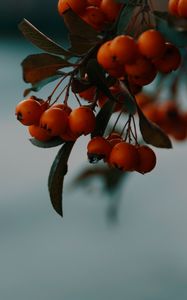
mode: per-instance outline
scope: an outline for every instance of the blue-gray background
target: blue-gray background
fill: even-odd
[[[46,300],[114,300],[187,300],[187,237],[186,233],[187,223],[187,189],[186,185],[187,171],[187,143],[175,144],[173,150],[156,150],[158,161],[155,171],[148,175],[144,176],[133,174],[122,188],[122,196],[119,208],[118,220],[115,225],[107,221],[106,214],[109,203],[107,195],[100,193],[100,183],[96,179],[92,185],[87,185],[82,188],[73,188],[71,182],[74,177],[82,167],[87,165],[86,156],[86,148],[87,138],[81,139],[76,146],[71,157],[68,175],[66,179],[64,201],[65,216],[63,220],[56,215],[51,207],[47,190],[47,178],[50,166],[58,149],[44,150],[33,147],[28,140],[27,129],[19,124],[15,119],[14,114],[15,105],[22,99],[22,91],[27,86],[23,83],[20,65],[21,60],[27,55],[39,51],[30,44],[22,39],[20,34],[15,30],[17,22],[26,16],[44,31],[54,35],[59,29],[58,25],[62,23],[56,12],[56,1],[19,1],[7,0],[1,4],[0,15],[0,100],[0,130],[1,134],[0,161],[0,300],[31,300],[35,299]],[[45,97],[52,87],[50,86],[39,94]]]

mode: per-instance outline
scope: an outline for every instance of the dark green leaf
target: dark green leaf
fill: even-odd
[[[182,31],[182,32],[176,29],[172,23],[166,18],[166,14],[159,14],[155,12],[156,20],[156,28],[163,34],[167,41],[168,41],[174,44],[179,47],[186,47],[187,45],[187,31]]]
[[[120,81],[120,85],[122,90],[123,90],[123,93],[125,101],[124,102],[124,106],[128,112],[132,115],[134,115],[135,114],[137,110],[136,105],[136,103],[133,96],[130,93],[124,83]]]
[[[129,1],[122,2],[125,3],[127,2],[127,5],[124,7],[122,12],[121,12],[119,20],[117,26],[117,31],[118,35],[126,33],[125,32],[125,30],[127,26],[132,18],[134,11],[135,8],[138,2],[139,1],[134,1],[130,3],[129,2]]]
[[[102,68],[98,63],[96,59],[90,59],[87,64],[86,69],[86,70],[88,77],[90,83],[95,86],[109,98],[113,101],[116,102],[116,100],[114,96],[111,93],[108,87],[108,83],[106,78],[105,77],[105,72]]]
[[[94,131],[91,135],[92,137],[97,136],[102,136],[104,133],[115,107],[115,103],[114,101],[108,100],[103,106],[100,110],[96,117],[96,126]]]
[[[140,130],[143,138],[145,142],[152,145],[156,147],[163,148],[172,148],[172,144],[169,138],[156,124],[149,121],[145,116],[139,107],[137,105],[138,110],[139,120]]]
[[[31,88],[25,89],[23,96],[24,94],[24,97],[28,96],[28,94],[32,91],[37,92],[43,87],[49,83],[58,79],[62,77],[62,75],[61,74],[57,75],[59,74],[55,75],[51,77],[49,77],[45,79],[34,84],[32,84]]]
[[[45,35],[41,32],[28,21],[29,20],[23,19],[23,20],[18,26],[20,30],[27,39],[36,46],[41,49],[47,52],[54,54],[61,55],[65,57],[72,57],[72,53],[69,51],[64,49],[59,45]]]
[[[35,146],[39,147],[40,148],[52,148],[60,145],[64,143],[64,142],[61,138],[57,137],[54,138],[48,141],[44,142],[38,140],[34,138],[29,139],[31,143]]]
[[[94,47],[99,40],[98,36],[98,32],[96,31],[89,25],[85,22],[75,13],[70,9],[63,14],[64,21],[69,31],[69,37],[71,44],[71,51],[76,54],[81,55],[87,52],[93,47]]]
[[[68,167],[67,165],[70,154],[74,144],[74,142],[66,142],[59,151],[52,165],[49,176],[48,181],[48,187],[51,201],[52,205],[55,210],[59,215],[63,216],[62,194],[62,193],[64,177],[66,175]]]
[[[88,81],[79,79],[80,78],[73,78],[71,85],[72,92],[74,93],[78,93],[82,92],[86,90],[90,87],[91,87],[91,85]]]
[[[38,54],[30,55],[23,60],[22,64],[24,81],[28,83],[34,84],[41,81],[41,80],[45,79],[54,75],[56,75],[57,71],[58,70],[62,68],[71,66],[71,64],[65,60],[58,56],[50,55],[52,54],[40,53],[42,54]]]

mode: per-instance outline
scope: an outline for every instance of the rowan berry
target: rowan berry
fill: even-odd
[[[168,5],[168,9],[169,13],[175,16],[178,16],[178,8],[179,0],[169,0]]]
[[[100,9],[103,11],[107,18],[109,22],[114,22],[117,17],[119,13],[122,6],[122,4],[118,3],[114,0],[102,0],[100,5]]]
[[[73,11],[79,15],[81,15],[84,11],[87,5],[87,0],[67,0],[67,2],[70,7]]]
[[[101,3],[102,0],[87,0],[87,5],[90,6],[94,6],[99,7]]]
[[[87,146],[87,152],[88,158],[91,163],[93,162],[97,162],[98,160],[103,159],[104,161],[108,160],[110,153],[112,149],[112,147],[109,141],[103,137],[99,136],[95,136],[97,137],[92,138],[89,142]]]
[[[152,29],[145,31],[139,36],[137,43],[139,48],[140,53],[145,56],[152,59],[162,56],[164,53],[166,45],[165,44],[165,40],[161,33],[159,31]]]
[[[90,7],[86,7],[85,11],[84,9],[84,14],[81,15],[82,19],[96,30],[101,31],[103,27],[105,22],[105,16],[101,9],[95,6],[88,6]]]
[[[179,0],[178,5],[178,13],[180,17],[187,18],[187,1],[185,0]]]
[[[68,0],[59,0],[58,3],[58,8],[57,6],[59,14],[61,15],[70,8],[69,3],[68,5]]]
[[[59,136],[66,130],[68,122],[68,113],[61,109],[56,107],[52,108],[50,108],[45,111],[42,115],[40,119],[40,127],[46,130],[52,136]]]
[[[62,110],[68,114],[69,115],[70,114],[72,110],[71,107],[70,107],[66,104],[61,103],[58,103],[54,104],[50,107],[53,108],[58,108]]]
[[[30,98],[20,101],[16,107],[15,112],[16,115],[18,120],[24,125],[29,126],[29,125],[38,124],[40,119],[41,114],[42,116],[43,111],[42,107],[39,101],[35,100],[32,98]]]
[[[49,135],[47,131],[37,125],[30,125],[28,128],[28,130],[31,136],[40,141],[44,141],[43,142],[50,140],[52,138],[51,135]]]
[[[97,53],[97,60],[100,65],[105,69],[116,69],[119,65],[119,64],[115,55],[113,55],[110,49],[111,41],[108,41],[101,45]]]
[[[143,174],[147,173],[153,170],[156,164],[156,156],[153,150],[149,147],[145,145],[142,145],[137,147],[137,151],[139,156],[139,162],[136,168],[136,171]]]
[[[132,171],[136,170],[137,166],[139,162],[139,157],[137,149],[135,146],[126,142],[120,142],[114,146],[110,154],[109,160],[109,164],[120,169],[120,170],[127,171]]]
[[[111,41],[110,50],[113,56],[115,56],[117,60],[120,64],[127,64],[131,63],[137,58],[138,52],[138,48],[136,43],[132,37],[127,35],[120,35],[116,37]]]
[[[94,100],[95,95],[96,91],[96,87],[94,86],[91,87],[79,93],[79,96],[85,100],[90,101],[88,102],[93,102]]]
[[[82,134],[86,135],[90,133],[95,129],[96,121],[95,116],[93,112],[89,107],[82,106],[72,110],[72,111],[69,116],[69,126],[72,133],[78,135],[82,135]]]
[[[169,73],[179,68],[179,67],[181,63],[181,56],[180,52],[177,47],[170,43],[166,43],[166,48],[164,53],[163,56],[154,60],[153,61],[154,64],[159,72],[165,73]]]

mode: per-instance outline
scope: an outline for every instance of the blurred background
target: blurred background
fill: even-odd
[[[187,142],[174,143],[174,150],[155,150],[158,161],[157,166],[153,172],[147,175],[133,174],[123,180],[119,192],[111,197],[102,188],[104,183],[97,177],[90,182],[86,182],[80,186],[76,186],[72,183],[77,174],[88,166],[86,151],[87,138],[80,138],[72,153],[69,165],[69,172],[65,180],[64,201],[64,219],[60,218],[52,209],[47,190],[47,179],[50,167],[58,149],[39,149],[30,144],[26,128],[18,123],[14,115],[15,106],[22,99],[23,91],[27,86],[23,81],[20,63],[27,55],[41,52],[21,37],[16,25],[25,17],[45,33],[63,43],[66,34],[61,20],[56,11],[57,1],[30,0],[20,1],[7,0],[1,3],[0,16],[0,92],[1,100],[0,119],[1,127],[0,195],[0,298],[4,300],[31,300],[35,299],[46,300],[106,300],[187,300],[187,220],[186,216],[187,206],[186,176],[187,172]],[[42,90],[38,95],[45,98],[52,89],[53,84]],[[186,98],[186,94],[181,91],[181,97]]]

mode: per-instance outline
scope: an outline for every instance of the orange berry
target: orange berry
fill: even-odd
[[[142,109],[146,107],[146,105],[147,105],[153,102],[154,100],[152,96],[146,93],[143,92],[141,93],[136,94],[135,98],[137,103],[138,104],[141,109],[142,107]]]
[[[155,78],[157,74],[156,68],[153,66],[152,65],[152,69],[148,72],[144,74],[137,76],[139,75],[135,76],[130,76],[129,74],[128,79],[129,80],[137,85],[142,86],[144,86],[150,84]]]
[[[81,15],[82,19],[96,30],[102,30],[103,27],[105,22],[105,16],[101,9],[95,6],[88,6],[90,7],[86,7],[86,8],[83,15]]]
[[[17,107],[16,105],[15,113],[17,117],[17,118],[22,124],[27,126],[40,123],[39,122],[41,114],[42,116],[43,111],[42,107],[39,101],[33,99],[33,98],[29,98],[27,99],[22,101],[18,103]]]
[[[57,6],[59,14],[62,15],[65,11],[69,9],[70,7],[68,3],[68,0],[59,0],[58,3],[58,8]]]
[[[99,7],[101,3],[102,0],[87,0],[87,5],[90,6],[95,6]]]
[[[79,93],[79,96],[85,100],[90,101],[88,102],[93,102],[94,100],[95,95],[96,91],[96,87],[94,86],[91,87]]]
[[[87,152],[88,158],[91,163],[96,162],[101,159],[105,160],[104,161],[108,160],[110,153],[112,149],[112,147],[109,141],[103,137],[99,136],[92,138],[89,142],[87,146]]]
[[[138,53],[138,49],[137,45],[132,37],[127,35],[122,35],[118,36],[111,41],[110,49],[113,56],[114,55],[117,59],[117,61],[121,64],[132,63],[137,57]]]
[[[137,147],[137,149],[139,156],[139,161],[138,165],[136,169],[137,172],[144,174],[149,172],[153,170],[156,164],[156,156],[153,150],[149,147],[145,145],[144,145]]]
[[[161,33],[159,31],[152,29],[145,31],[139,36],[137,43],[140,51],[142,55],[146,56],[146,57],[154,59],[155,58],[162,56],[165,50],[165,40]]]
[[[100,65],[105,69],[116,69],[116,66],[117,68],[119,64],[118,64],[116,56],[112,54],[110,49],[111,41],[108,41],[101,45],[97,53],[97,60]]]
[[[147,104],[143,109],[143,112],[148,119],[153,122],[157,124],[161,124],[159,123],[163,122],[163,118],[161,114],[160,115],[160,110],[157,104],[153,103],[149,103],[151,104]]]
[[[114,146],[110,154],[109,160],[109,164],[120,169],[120,170],[127,171],[133,171],[136,169],[139,162],[139,157],[138,152],[135,146],[126,142],[120,142]]]
[[[45,129],[51,136],[59,136],[66,130],[68,122],[68,113],[63,110],[59,108],[55,107],[54,108],[50,108],[45,111],[42,115],[40,119],[40,127]]]
[[[53,108],[59,108],[65,112],[69,115],[70,114],[72,110],[68,105],[61,103],[56,103],[58,104],[54,104],[50,107]]]
[[[178,16],[179,12],[178,14],[178,6],[179,0],[169,0],[168,5],[168,9],[169,13],[175,16]]]
[[[166,48],[164,53],[163,56],[154,60],[153,61],[158,71],[164,73],[169,73],[179,68],[179,67],[181,63],[181,56],[180,52],[177,47],[170,43],[166,43]]]
[[[80,135],[77,135],[71,132],[73,131],[70,130],[69,123],[70,122],[68,122],[66,130],[59,136],[63,139],[61,140],[68,141],[76,141],[79,136]]]
[[[95,129],[96,121],[95,116],[93,112],[89,107],[82,106],[73,110],[69,116],[69,126],[72,133],[78,135],[82,135],[82,134],[86,135],[90,133]]]
[[[117,78],[121,78],[124,77],[124,66],[119,64],[119,63],[116,62],[116,64],[115,68],[111,69],[113,68],[107,69],[108,74],[113,77]]]
[[[110,134],[107,138],[108,141],[111,141],[113,139],[121,138],[121,135],[120,134],[116,132],[114,132],[110,133]]]
[[[81,15],[84,11],[87,5],[87,0],[67,0],[67,2],[70,7],[76,14]]]
[[[109,140],[110,143],[112,147],[113,149],[113,147],[121,142],[122,142],[122,138],[118,137],[120,138],[114,138]]]
[[[51,137],[47,132],[47,131],[40,127],[36,125],[30,125],[28,128],[28,130],[31,136],[35,138],[40,141],[44,141],[43,142],[47,141],[51,139]]]
[[[178,5],[178,13],[180,17],[187,18],[187,1],[185,0],[179,0]]]
[[[152,62],[148,59],[142,56],[138,56],[136,60],[133,63],[129,64],[125,64],[125,71],[128,75],[137,76],[141,76],[141,75],[149,73],[152,70],[153,66]]]
[[[109,22],[114,22],[117,17],[119,13],[122,6],[122,4],[118,3],[114,0],[102,0],[100,5],[100,9],[103,11],[107,18]]]

